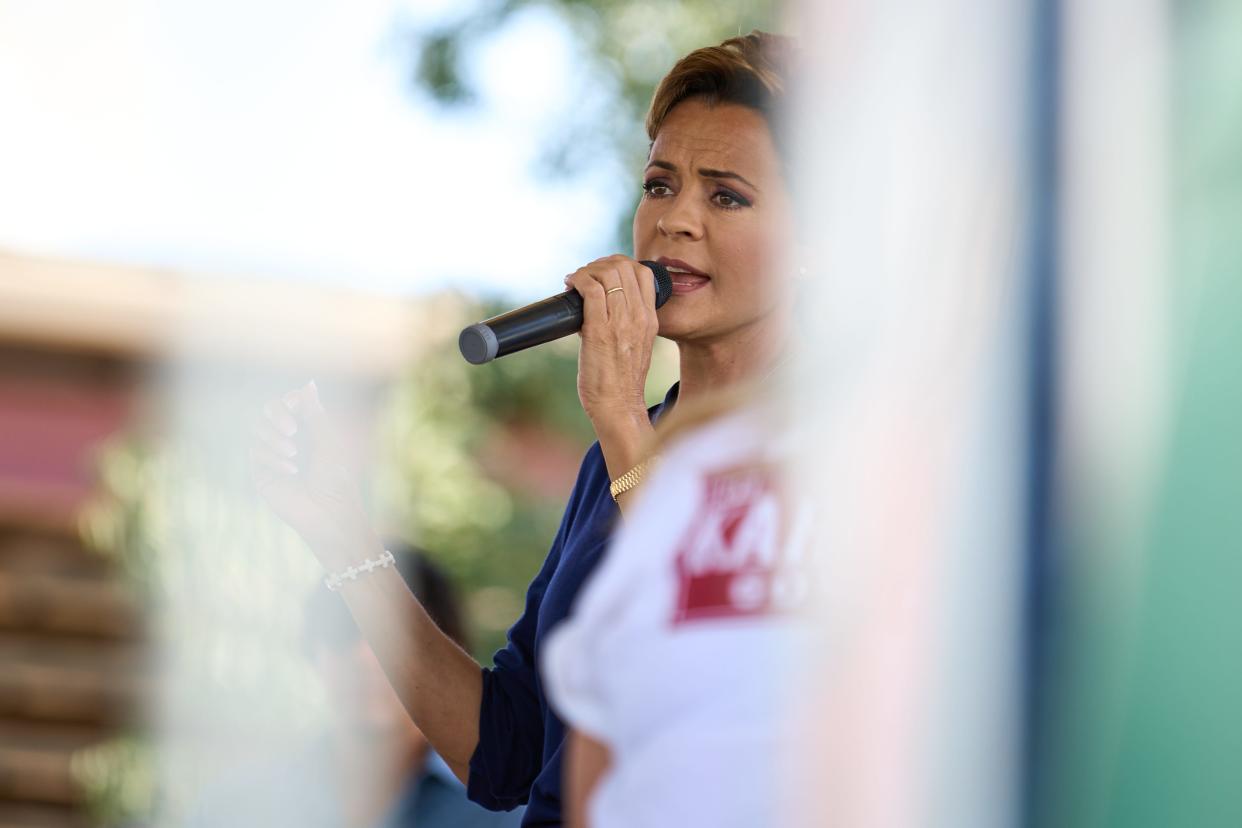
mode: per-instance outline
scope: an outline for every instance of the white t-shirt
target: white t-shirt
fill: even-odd
[[[610,746],[614,763],[594,792],[589,807],[592,828],[668,825],[752,828],[779,823],[776,796],[784,726],[782,712],[792,664],[809,646],[809,631],[797,612],[810,590],[806,556],[810,514],[786,483],[779,464],[788,451],[754,411],[742,411],[705,425],[672,445],[638,494],[605,558],[584,587],[569,617],[548,635],[541,654],[545,691],[556,711],[570,725]]]

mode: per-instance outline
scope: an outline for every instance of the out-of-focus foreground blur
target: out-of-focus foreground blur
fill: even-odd
[[[813,810],[824,825],[1228,826],[1242,821],[1242,794],[1233,770],[1242,758],[1242,635],[1232,595],[1242,573],[1242,427],[1242,232],[1242,7],[1232,2],[945,2],[919,5],[843,0],[801,6],[814,70],[800,97],[801,178],[814,278],[800,388],[801,412],[821,423],[822,442],[802,466],[823,518],[821,643],[805,714],[822,723],[797,780],[799,813]]]
[[[680,53],[759,25],[800,35],[809,65],[793,115],[808,258],[797,410],[818,438],[803,467],[823,524],[821,646],[799,661],[806,740],[788,803],[773,803],[774,825],[1236,826],[1242,823],[1242,625],[1232,616],[1242,567],[1242,4],[1235,2],[952,0],[916,7],[896,2],[591,2],[276,4],[259,16],[242,3],[172,7],[132,0],[102,22],[94,3],[75,4],[90,30],[16,0],[0,0],[0,753],[0,826],[181,825],[252,769],[297,750],[333,716],[305,650],[303,607],[323,575],[300,541],[262,508],[249,482],[245,449],[262,401],[312,380],[345,430],[381,532],[426,548],[464,590],[475,655],[488,664],[551,540],[590,430],[576,398],[574,340],[475,368],[455,352],[460,326],[561,288],[559,273],[624,248],[645,143],[640,116],[654,84]],[[675,354],[661,345],[647,389],[655,402],[676,378]]]

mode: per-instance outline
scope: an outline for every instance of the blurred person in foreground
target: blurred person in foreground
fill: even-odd
[[[194,808],[190,826],[297,826],[301,828],[517,828],[522,812],[496,813],[467,800],[463,786],[408,717],[373,652],[340,600],[319,586],[306,603],[304,638],[306,653],[324,685],[329,712],[327,729],[289,760],[248,769],[214,791]],[[444,634],[464,648],[468,645],[465,622],[455,589],[445,574],[421,551],[401,544],[390,544],[395,568],[427,614]]]
[[[720,394],[702,404],[679,409],[662,424],[656,447],[662,460],[638,494],[605,559],[585,583],[569,617],[546,637],[541,662],[545,693],[568,726],[565,769],[565,819],[572,828],[617,828],[640,825],[702,825],[717,828],[755,828],[790,825],[784,780],[796,748],[787,715],[800,700],[792,691],[795,666],[813,644],[805,609],[812,585],[807,549],[811,538],[811,510],[784,470],[800,444],[787,410],[754,390]]]
[[[788,39],[757,32],[693,52],[678,62],[657,88],[646,122],[651,145],[633,225],[634,258],[616,254],[585,265],[565,280],[585,298],[578,376],[578,396],[599,440],[586,454],[561,524],[544,565],[529,587],[524,613],[509,631],[509,644],[495,654],[493,668],[484,669],[432,623],[386,561],[313,383],[268,403],[252,451],[258,489],[271,507],[303,536],[331,577],[352,571],[339,590],[413,720],[467,788],[471,799],[496,810],[528,803],[524,825],[561,825],[563,723],[549,708],[537,667],[543,637],[566,616],[585,578],[596,567],[645,467],[645,452],[658,419],[676,406],[770,372],[784,349],[794,305],[786,260],[794,239],[792,198],[773,120],[782,103],[794,46]],[[644,388],[656,333],[679,345],[680,378],[659,406],[645,407]],[[656,312],[652,273],[636,259],[657,260],[670,269],[674,295]]]

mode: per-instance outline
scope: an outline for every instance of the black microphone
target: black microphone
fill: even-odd
[[[583,299],[575,289],[567,291],[465,328],[459,336],[459,348],[464,358],[472,364],[482,364],[502,356],[566,336],[581,329],[583,322]],[[655,261],[641,261],[654,274],[656,293],[655,308],[661,307],[672,294],[672,280],[667,268]]]

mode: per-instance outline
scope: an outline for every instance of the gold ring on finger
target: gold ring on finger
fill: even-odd
[[[608,295],[614,292],[623,291],[623,287],[615,287],[607,290],[605,295]]]

